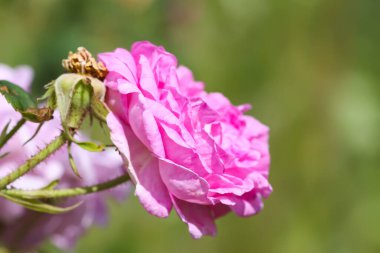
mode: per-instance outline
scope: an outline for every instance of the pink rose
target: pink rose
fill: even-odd
[[[156,46],[148,42],[136,42],[129,51],[119,48],[112,52],[99,54],[99,58],[105,65],[109,72],[105,80],[108,90],[107,102],[113,112],[107,119],[111,132],[111,138],[120,151],[131,163],[128,170],[136,186],[136,194],[144,207],[148,212],[159,217],[167,217],[173,206],[182,220],[188,224],[189,230],[194,238],[199,238],[203,235],[214,235],[216,231],[214,220],[230,211],[240,216],[247,216],[255,214],[263,208],[262,198],[269,196],[272,190],[268,180],[270,158],[268,148],[268,128],[252,117],[243,115],[250,105],[234,106],[221,93],[206,93],[203,88],[203,83],[194,81],[191,71],[184,67],[178,67],[176,58],[162,47]]]

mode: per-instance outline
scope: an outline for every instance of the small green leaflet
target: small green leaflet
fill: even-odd
[[[23,145],[24,145],[24,146],[35,138],[40,131],[44,123],[43,121],[42,123],[40,123],[33,135],[26,141],[25,141]]]
[[[12,106],[16,111],[20,112],[25,119],[34,122],[41,122],[46,121],[52,119],[52,114],[53,112],[51,108],[38,108],[36,101],[31,97],[29,93],[28,93],[20,87],[10,82],[4,80],[0,80],[0,93],[4,96],[8,103],[12,105]]]
[[[96,118],[101,122],[106,122],[106,119],[109,113],[109,109],[107,107],[104,103],[94,96],[92,99],[91,104],[91,109]]]
[[[58,179],[56,180],[55,180],[51,182],[47,185],[41,188],[40,190],[53,190],[58,185],[60,181]]]
[[[74,173],[77,177],[81,178],[81,177],[78,170],[73,157],[71,151],[71,146],[72,142],[69,142],[67,147],[68,147],[69,162],[72,169]]]
[[[72,142],[81,147],[81,148],[91,152],[100,152],[104,150],[105,149],[105,145],[101,144],[97,144],[92,142],[82,142],[75,139],[74,138],[70,133],[71,132],[67,129],[64,129],[66,137],[70,142]]]
[[[8,130],[9,126],[11,122],[10,120],[4,127],[0,134],[0,143],[1,143],[5,140]]]
[[[31,210],[44,213],[55,214],[61,214],[72,210],[76,208],[83,203],[81,202],[77,203],[71,206],[65,207],[60,207],[45,203],[41,201],[33,199],[27,199],[11,196],[7,194],[0,192],[0,197],[2,197],[17,204],[22,205],[22,206]]]

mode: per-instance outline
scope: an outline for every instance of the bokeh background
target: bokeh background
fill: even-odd
[[[380,252],[380,83],[380,0],[370,0],[182,0],[0,0],[0,61],[11,65],[30,64],[35,70],[34,93],[41,93],[42,85],[57,77],[62,71],[60,61],[71,50],[83,45],[94,53],[112,50],[116,47],[129,48],[132,42],[145,39],[163,45],[177,56],[180,62],[193,70],[197,79],[205,81],[208,91],[221,91],[231,98],[234,104],[253,103],[253,109],[250,113],[271,127],[271,146],[272,162],[270,179],[275,193],[266,201],[264,211],[258,216],[246,219],[238,218],[231,214],[218,221],[219,235],[215,238],[191,239],[186,227],[174,213],[166,220],[155,218],[145,212],[133,195],[123,203],[110,203],[111,213],[108,226],[92,228],[79,242],[73,252],[145,252],[195,252],[199,253],[250,252],[332,252],[336,253],[363,252]],[[42,252],[61,252],[47,243]]]

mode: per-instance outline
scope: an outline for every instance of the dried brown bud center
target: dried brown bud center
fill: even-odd
[[[97,62],[88,50],[83,47],[79,47],[75,53],[69,52],[68,58],[63,60],[62,63],[63,67],[69,72],[82,74],[91,76],[99,79],[103,81],[107,73],[107,69],[102,62]]]

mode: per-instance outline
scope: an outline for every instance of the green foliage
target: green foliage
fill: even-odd
[[[11,122],[10,120],[4,127],[1,132],[0,135],[0,143],[2,143],[6,140],[9,126]]]
[[[42,128],[44,124],[44,122],[43,122],[39,124],[36,130],[32,136],[27,140],[25,141],[23,145],[24,145],[24,146],[35,138],[38,134]]]
[[[14,108],[16,110],[20,112],[22,112],[26,111],[31,108],[36,108],[37,104],[35,102],[27,92],[17,85],[7,81],[1,80],[0,81],[0,92]]]
[[[94,116],[103,123],[106,122],[106,119],[109,112],[109,110],[104,103],[105,102],[99,101],[101,100],[94,96],[93,97],[91,103],[91,109]]]
[[[81,147],[81,148],[91,152],[100,152],[104,150],[105,146],[106,145],[101,144],[97,144],[92,142],[84,142],[76,140],[72,135],[71,135],[69,130],[66,130],[65,133],[66,137],[69,141],[74,143]]]
[[[73,157],[71,151],[71,144],[73,143],[69,142],[67,147],[68,149],[68,153],[70,166],[72,170],[77,177],[81,178],[80,174],[76,165]]]
[[[54,180],[47,185],[41,188],[40,190],[53,190],[58,185],[60,181],[58,180]]]
[[[34,122],[41,122],[46,121],[52,119],[52,110],[49,108],[38,108],[35,100],[33,100],[29,93],[28,93],[20,87],[8,81],[0,80],[0,92],[12,106],[16,111],[20,112],[25,119]]]
[[[73,205],[66,207],[61,207],[46,203],[42,201],[33,199],[27,199],[13,196],[0,192],[0,196],[4,198],[17,204],[21,205],[26,208],[34,211],[51,214],[61,214],[73,210],[83,203],[79,202]]]

